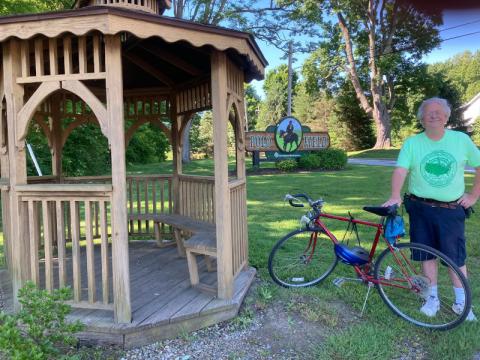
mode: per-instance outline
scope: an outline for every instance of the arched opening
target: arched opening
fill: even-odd
[[[238,109],[237,103],[234,101],[229,109],[228,116],[229,120],[228,135],[228,145],[229,157],[233,157],[234,161],[232,165],[232,177],[238,178],[245,176],[242,174],[244,165],[239,162],[244,161],[244,149],[243,136],[244,130],[241,119],[241,115]]]

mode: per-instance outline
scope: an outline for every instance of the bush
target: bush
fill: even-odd
[[[277,161],[276,164],[277,169],[278,169],[284,172],[291,172],[297,169],[298,167],[297,161],[293,159],[287,159],[285,160]]]
[[[335,149],[326,149],[321,151],[316,154],[319,158],[320,162],[320,169],[325,170],[339,170],[345,168],[348,159],[345,151],[339,149]]]
[[[81,330],[83,326],[80,322],[68,323],[64,320],[71,310],[70,306],[63,302],[71,298],[71,290],[67,288],[55,290],[50,294],[45,290],[40,290],[31,282],[27,282],[25,286],[19,290],[18,297],[23,308],[17,313],[12,315],[0,313],[0,351],[12,359],[62,359],[69,358],[65,354],[72,350],[77,341],[73,334]]]
[[[300,168],[308,170],[316,169],[320,168],[320,159],[317,155],[313,153],[309,153],[309,154],[302,155],[302,156],[299,160],[298,164]]]
[[[306,154],[301,157],[299,161],[299,167],[303,169],[310,170],[316,169],[327,170],[336,170],[343,169],[347,163],[347,154],[343,150],[337,149],[326,149],[318,152]]]

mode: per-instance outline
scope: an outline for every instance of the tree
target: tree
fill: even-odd
[[[258,119],[261,101],[260,97],[257,93],[255,89],[250,83],[245,86],[245,97],[246,107],[247,119],[248,123],[247,126],[248,130],[255,129]]]
[[[472,99],[476,95],[480,92],[480,51],[473,53],[469,51],[465,51],[443,62],[433,64],[429,66],[429,71],[435,74],[440,75],[450,81],[460,95],[462,103],[466,103]]]
[[[297,84],[297,85],[293,99],[293,115],[304,125],[309,127],[313,131],[326,131],[328,128],[328,124],[329,120],[333,114],[335,103],[331,98],[321,94],[312,94],[307,91],[305,82],[302,82]]]
[[[283,64],[269,71],[266,76],[263,86],[266,98],[261,105],[260,110],[257,127],[257,129],[264,129],[269,125],[275,124],[283,117],[287,115],[288,101],[288,69],[287,65]],[[292,76],[292,89],[295,89],[297,80],[297,74],[294,72]],[[293,90],[293,97],[295,94]]]
[[[399,75],[398,66],[405,61],[418,62],[422,55],[434,48],[439,42],[437,27],[442,24],[441,14],[425,13],[405,1],[389,0],[365,0],[361,1],[341,0],[332,0],[320,2],[309,0],[304,3],[317,3],[317,8],[309,8],[310,17],[322,19],[317,22],[328,36],[326,40],[320,42],[316,57],[316,62],[320,64],[316,70],[319,88],[323,82],[333,83],[340,77],[348,77],[354,88],[356,97],[362,109],[374,122],[376,130],[376,139],[375,148],[391,147],[391,118],[390,113],[396,101],[395,83]],[[305,8],[305,5],[298,5],[298,8]],[[316,63],[311,61],[310,67]],[[312,82],[308,81],[311,88]]]
[[[335,105],[333,115],[329,119],[328,129],[331,140],[332,146],[347,150],[358,150],[371,148],[375,142],[374,131],[370,119],[355,100],[355,89],[350,81],[345,81],[341,86],[338,94],[335,99]]]
[[[0,3],[0,15],[9,15],[27,13],[32,13],[41,12],[52,11],[71,8],[73,6],[74,0],[2,0]]]

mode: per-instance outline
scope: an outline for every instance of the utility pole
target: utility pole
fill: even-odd
[[[291,40],[289,43],[288,64],[288,105],[287,116],[291,116],[292,102],[292,62],[293,44]]]

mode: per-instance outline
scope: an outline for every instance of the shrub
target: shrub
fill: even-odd
[[[291,172],[297,169],[298,167],[297,161],[293,159],[287,159],[285,160],[277,161],[276,163],[276,167],[280,170],[284,172]]]
[[[302,156],[299,160],[298,164],[300,168],[308,170],[317,169],[320,167],[320,159],[317,155],[313,153],[309,153],[309,154],[302,155]]]
[[[71,298],[71,290],[67,288],[55,290],[50,294],[45,290],[40,290],[31,282],[27,282],[25,286],[19,290],[18,298],[23,307],[18,313],[11,315],[0,313],[0,351],[12,359],[64,359],[69,357],[63,355],[73,348],[77,341],[73,334],[81,330],[83,326],[80,322],[68,323],[64,320],[71,310],[70,306],[63,302]]]
[[[345,151],[339,149],[335,149],[326,149],[321,151],[316,154],[320,161],[320,169],[325,170],[339,170],[345,168],[347,161],[347,155]]]

